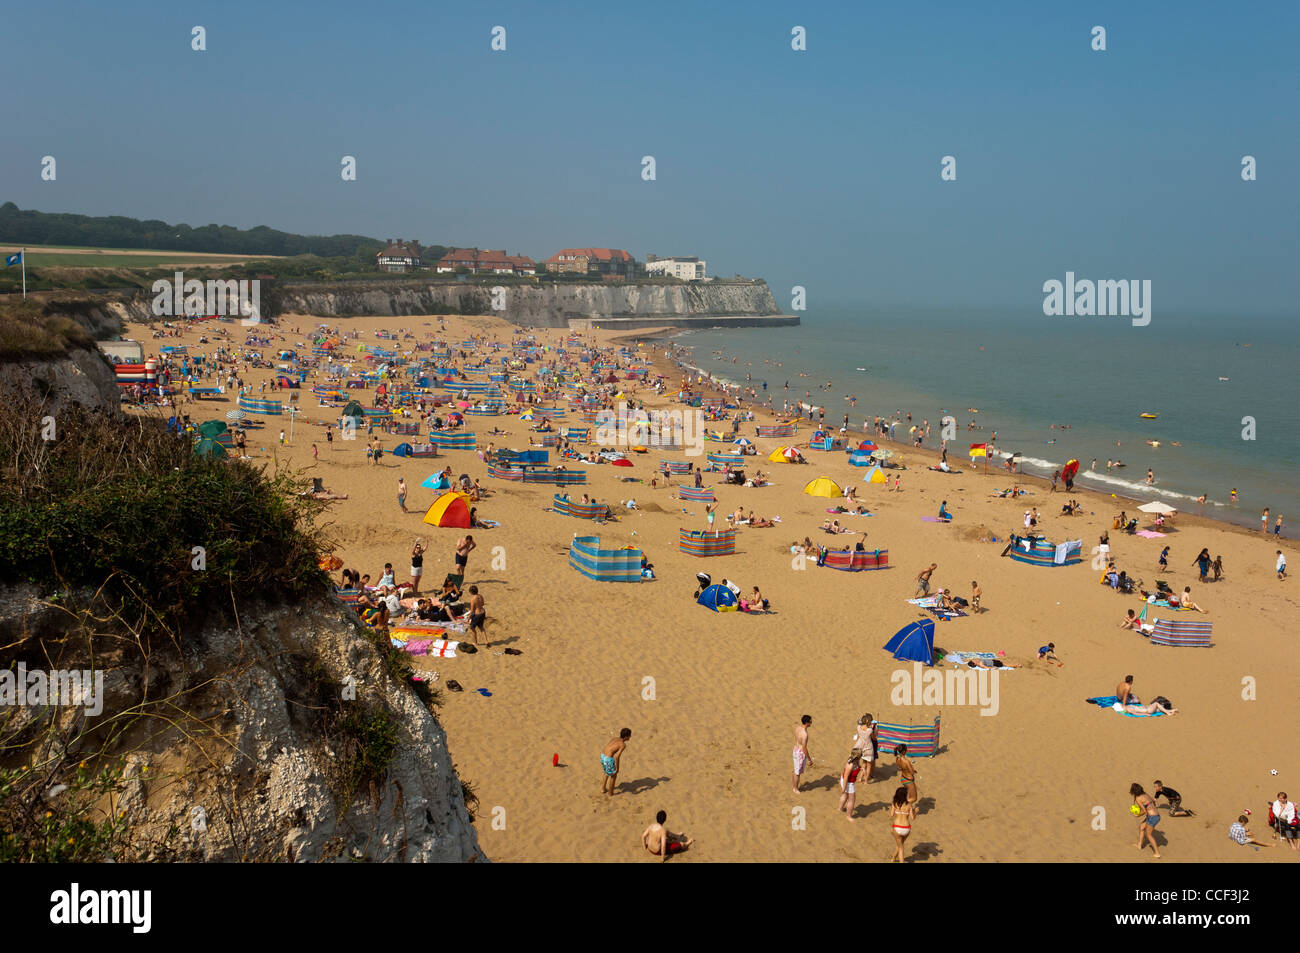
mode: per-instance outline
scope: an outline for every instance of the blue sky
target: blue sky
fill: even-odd
[[[380,5],[347,3],[225,3],[62,3],[9,5],[0,37],[0,198],[28,208],[325,233],[348,232],[498,248],[542,258],[567,245],[607,245],[645,253],[701,255],[713,273],[765,276],[785,308],[793,284],[807,287],[810,312],[829,304],[1036,311],[1050,277],[1150,278],[1155,308],[1232,316],[1294,316],[1297,297],[1296,236],[1300,210],[1300,128],[1296,116],[1300,4],[957,2],[825,5],[750,3]],[[1258,159],[1259,181],[1242,182],[1239,163],[1246,153]],[[58,181],[40,181],[40,157],[58,159]],[[357,156],[357,182],[339,178],[343,155]],[[957,157],[957,181],[939,180],[943,155]],[[190,28],[207,29],[207,52],[190,50]],[[1089,48],[1094,24],[1107,28],[1107,52]],[[491,52],[491,28],[506,27],[507,51]],[[807,28],[807,51],[790,49],[795,24]],[[643,155],[656,158],[657,181],[641,180]]]

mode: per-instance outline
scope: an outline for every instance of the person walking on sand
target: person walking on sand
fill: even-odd
[[[1168,571],[1168,558],[1170,551],[1170,546],[1166,545],[1161,551],[1159,559],[1158,568],[1162,571]]]
[[[840,781],[842,792],[837,809],[845,813],[849,822],[854,822],[853,813],[855,805],[855,797],[856,783],[862,771],[862,751],[855,747],[851,751],[843,768]]]
[[[399,506],[404,514],[409,512],[406,507],[405,502],[407,494],[407,488],[403,477],[399,477],[398,484],[398,491],[397,498]]]
[[[469,607],[469,633],[473,636],[475,644],[478,645],[478,634],[483,633],[485,647],[490,647],[491,643],[487,638],[485,630],[485,623],[486,617],[484,600],[478,589],[477,585],[471,585],[468,590],[470,596]]]
[[[1286,557],[1282,550],[1276,550],[1276,558],[1275,568],[1278,580],[1282,580],[1286,578]]]
[[[895,848],[889,858],[889,862],[905,862],[904,849],[906,841],[911,832],[912,823],[916,815],[915,807],[909,800],[907,787],[900,787],[894,792],[889,818],[890,827],[895,841]]]
[[[454,558],[457,574],[463,578],[466,572],[467,561],[469,554],[477,546],[471,534],[466,534],[466,536],[457,541]]]
[[[1276,517],[1273,533],[1275,537],[1280,537],[1283,525],[1283,517],[1280,515]]]
[[[907,801],[914,806],[918,800],[918,792],[914,767],[906,755],[907,751],[907,744],[897,744],[894,750],[896,765],[903,785],[907,792]]]
[[[808,749],[809,730],[812,722],[812,716],[805,714],[795,729],[795,743],[793,751],[793,768],[792,793],[800,794],[799,779],[812,762]]]
[[[872,783],[877,744],[876,722],[871,714],[867,713],[859,719],[856,733],[852,742],[852,747],[860,752],[862,762],[865,772],[864,783]]]
[[[313,458],[313,464],[318,463],[318,449],[317,445],[313,442],[311,450]]]
[[[1137,849],[1142,850],[1145,842],[1149,840],[1153,850],[1155,859],[1161,857],[1158,845],[1154,837],[1154,831],[1161,818],[1154,800],[1145,793],[1141,785],[1135,782],[1130,786],[1130,795],[1134,798],[1134,803],[1139,809],[1139,817]]]
[[[1208,548],[1203,548],[1194,561],[1194,565],[1198,567],[1199,576],[1198,581],[1202,583],[1206,582],[1212,560],[1209,554]]]
[[[641,840],[644,849],[653,855],[661,858],[661,862],[666,861],[670,856],[682,853],[695,842],[683,832],[675,834],[664,827],[667,817],[666,811],[661,810],[656,813],[655,821],[643,833]]]
[[[981,602],[982,596],[982,589],[976,581],[972,580],[972,593],[970,601],[970,605],[973,611],[978,614],[982,614]]]
[[[927,568],[922,570],[917,577],[917,590],[914,598],[921,598],[928,596],[932,574],[937,568],[937,564],[933,563]]]
[[[333,451],[334,435],[332,427],[333,426],[327,425],[326,437],[327,445],[327,450]]]
[[[625,750],[631,735],[630,729],[623,728],[617,737],[608,742],[602,750],[600,758],[603,773],[601,793],[612,797],[616,792],[617,778],[621,765],[621,755]]]

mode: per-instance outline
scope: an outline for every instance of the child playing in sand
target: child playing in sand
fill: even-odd
[[[1248,827],[1248,818],[1244,815],[1239,815],[1238,819],[1230,826],[1229,837],[1238,844],[1244,846],[1254,846],[1257,851],[1259,847],[1268,847],[1279,846],[1275,844],[1265,844],[1254,839]]]
[[[667,818],[666,812],[661,810],[656,813],[655,822],[644,831],[642,837],[642,845],[648,852],[664,861],[673,855],[682,853],[693,844],[693,839],[688,838],[685,832],[673,833],[663,826]]]

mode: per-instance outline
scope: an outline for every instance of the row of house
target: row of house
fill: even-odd
[[[666,275],[687,280],[702,280],[706,278],[705,262],[696,257],[663,258],[648,254],[645,264],[639,264],[631,254],[620,249],[590,247],[562,249],[543,262],[546,272],[599,276],[605,281],[649,275]],[[399,273],[430,268],[439,273],[457,273],[462,269],[471,274],[534,276],[538,271],[537,263],[528,256],[507,254],[505,250],[453,249],[436,262],[423,262],[419,242],[389,238],[386,247],[376,254],[379,271]]]

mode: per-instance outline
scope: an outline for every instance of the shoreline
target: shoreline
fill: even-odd
[[[1174,504],[1180,525],[1195,525],[1200,522],[1210,526],[1230,528],[1248,536],[1265,536],[1255,528],[1258,522],[1244,511],[1240,522],[1224,516],[1206,514],[1203,508],[1212,504],[1195,504],[1203,509],[1184,509]],[[1134,507],[1150,501],[1131,490],[1108,490],[1088,486],[1081,482],[1090,470],[1080,469],[1071,491],[1058,490],[1062,495],[1093,498],[1100,504],[1110,501],[1119,509],[1129,513],[1130,508],[1122,504],[1131,503]],[[1003,455],[997,465],[990,464],[987,476],[1013,477],[1013,482],[1036,485],[1051,489],[1051,472],[1032,464],[1021,464],[1015,473],[1008,472],[1002,465],[1007,453],[999,449],[994,452]],[[660,341],[676,348],[676,341],[687,328],[672,326],[652,329],[646,334],[629,334],[611,338],[611,342],[633,344],[637,341]],[[926,447],[917,447],[906,441],[895,441],[885,437],[873,437],[897,452],[921,453],[928,463],[939,463],[941,451]],[[654,364],[657,373],[680,377],[684,371],[693,370],[689,365],[679,366],[673,358],[665,366],[663,358],[656,350]],[[704,376],[710,391],[717,394],[726,394],[725,390],[707,370],[695,367],[694,374]],[[780,415],[760,403],[747,401],[746,408],[775,420]],[[846,436],[861,439],[871,435],[861,428],[850,425]],[[972,470],[961,463],[949,464],[963,473],[983,471],[980,466]],[[1274,537],[1269,533],[1268,538],[1277,540],[1281,549],[1289,537]],[[949,454],[959,460],[969,460],[967,454]],[[816,424],[803,417],[800,422],[816,429]],[[828,431],[838,434],[840,429],[827,424]]]

